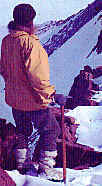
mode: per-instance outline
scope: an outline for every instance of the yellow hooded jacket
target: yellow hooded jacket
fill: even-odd
[[[4,78],[5,82],[5,95],[6,103],[12,107],[19,110],[28,111],[32,111],[46,108],[51,101],[51,97],[50,97],[54,92],[54,86],[50,86],[49,75],[49,71],[48,56],[46,52],[42,46],[41,45],[38,39],[34,34],[30,35],[26,32],[22,31],[13,31],[5,37],[2,41],[1,51],[0,72]]]

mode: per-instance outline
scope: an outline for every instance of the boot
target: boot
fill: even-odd
[[[63,173],[61,171],[57,171],[57,170],[53,168],[55,164],[55,160],[54,159],[57,155],[57,151],[42,151],[40,155],[40,159],[39,163],[38,174],[39,177],[42,177],[49,180],[58,181],[62,181],[63,179]]]
[[[26,160],[26,156],[27,150],[26,148],[22,149],[16,149],[15,153],[16,161],[17,170],[21,172],[22,169],[25,161]]]
[[[22,174],[30,175],[33,176],[37,176],[37,171],[35,166],[34,163],[33,163],[28,155],[28,151],[25,147],[25,149],[16,149],[16,158],[17,170]]]

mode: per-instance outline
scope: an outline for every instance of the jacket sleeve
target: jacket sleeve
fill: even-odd
[[[27,76],[30,84],[33,89],[44,99],[49,99],[51,95],[55,92],[54,87],[53,85],[50,85],[49,72],[48,56],[46,52],[42,46],[40,44],[39,40],[35,41],[36,42],[31,44],[31,41],[28,48],[30,48],[29,50],[30,52],[26,59],[25,65],[26,69]],[[27,55],[27,50],[26,53]]]

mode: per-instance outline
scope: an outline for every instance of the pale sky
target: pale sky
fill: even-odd
[[[11,22],[12,18],[12,13],[14,8],[17,4],[24,3],[28,3],[32,5],[35,9],[37,13],[36,20],[35,18],[35,23],[42,23],[51,20],[55,20],[64,19],[73,14],[78,12],[80,10],[86,7],[88,7],[86,6],[94,1],[95,0],[27,0],[29,1],[25,0],[0,0],[0,25],[7,25],[10,20]]]

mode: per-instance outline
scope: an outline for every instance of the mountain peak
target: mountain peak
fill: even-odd
[[[48,54],[49,57],[53,52],[59,48],[69,39],[80,29],[87,23],[97,15],[102,9],[102,0],[97,0],[92,3],[88,5],[89,6],[84,9],[80,10],[77,14],[73,14],[73,15],[64,20],[55,21],[51,21],[45,24],[42,24],[38,32],[38,34],[42,43],[43,47],[44,47]],[[46,37],[47,34],[47,39]]]

